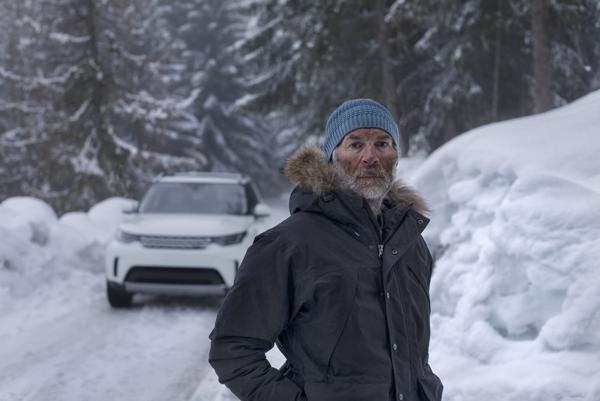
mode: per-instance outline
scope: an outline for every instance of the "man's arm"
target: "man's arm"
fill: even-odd
[[[220,382],[224,384],[239,398],[243,401],[298,401],[306,399],[301,388],[270,365],[265,356],[266,352],[272,348],[275,340],[288,323],[290,314],[293,292],[290,277],[291,254],[292,250],[273,234],[259,236],[247,252],[234,285],[225,299],[219,311],[214,329],[210,336],[211,342],[209,361],[217,374]]]

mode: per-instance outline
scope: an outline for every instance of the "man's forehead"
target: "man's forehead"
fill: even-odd
[[[348,139],[349,140],[380,140],[387,139],[392,140],[392,136],[385,131],[377,128],[361,128],[363,129],[358,129],[351,132],[344,138],[344,140]]]

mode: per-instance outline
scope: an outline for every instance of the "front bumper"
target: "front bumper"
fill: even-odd
[[[126,291],[132,293],[139,293],[165,295],[224,295],[227,291],[228,287],[224,284],[218,285],[213,284],[211,285],[203,285],[197,284],[191,285],[179,284],[175,285],[171,284],[136,283],[127,283],[123,284]]]
[[[199,295],[222,294],[233,285],[239,264],[252,240],[247,235],[242,242],[234,245],[224,246],[213,244],[204,249],[171,249],[145,248],[140,242],[124,243],[113,239],[107,247],[105,261],[105,273],[108,281],[123,286],[128,292],[137,293],[191,295]]]

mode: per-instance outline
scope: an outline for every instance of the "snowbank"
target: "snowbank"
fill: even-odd
[[[547,113],[485,126],[461,135],[432,154],[413,176],[412,182],[426,197],[433,211],[432,222],[424,234],[438,257],[431,285],[432,309],[432,365],[445,380],[445,401],[545,400],[600,400],[600,95],[598,91],[570,105]]]
[[[10,305],[9,298],[23,296],[31,293],[43,283],[58,278],[64,277],[73,268],[97,272],[102,271],[104,247],[122,219],[122,208],[131,204],[131,200],[123,198],[110,198],[94,206],[88,213],[80,212],[68,213],[58,219],[52,208],[41,200],[28,197],[13,197],[0,203],[0,262],[0,307]]]

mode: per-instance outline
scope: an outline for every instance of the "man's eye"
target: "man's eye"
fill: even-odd
[[[383,148],[389,146],[389,143],[385,141],[380,141],[382,142],[378,142],[377,141],[376,146]]]
[[[350,147],[354,149],[360,149],[362,147],[362,143],[358,142],[352,142],[354,143],[350,143]]]

